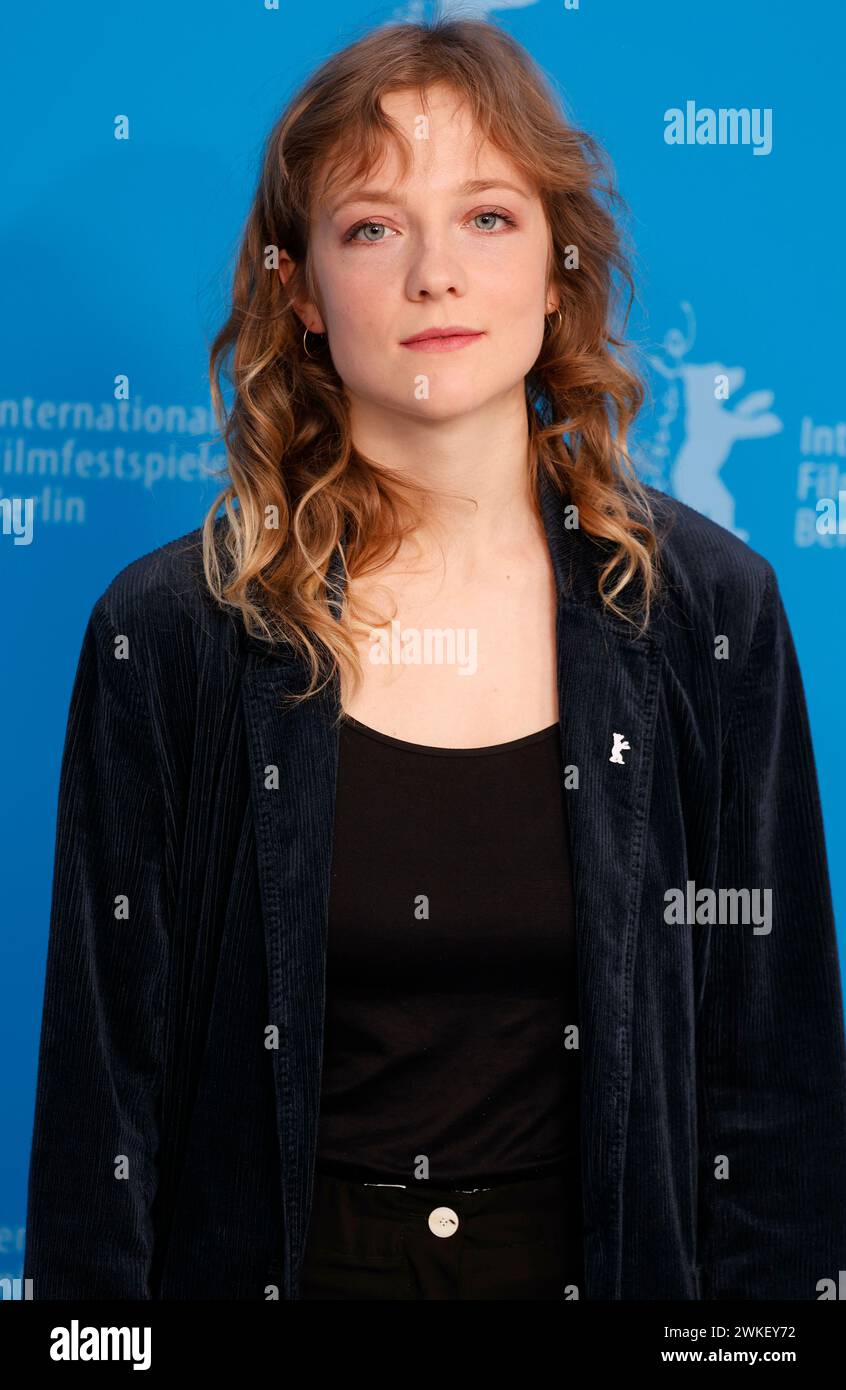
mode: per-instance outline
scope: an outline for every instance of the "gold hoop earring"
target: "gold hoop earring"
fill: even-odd
[[[562,312],[560,307],[558,307],[555,312],[557,312],[559,317],[557,328],[560,329],[563,323],[563,317]],[[549,316],[545,316],[545,318],[549,319]]]
[[[303,347],[305,355],[312,360],[316,360],[308,350],[306,340],[308,334],[311,330],[306,327],[303,336]],[[314,334],[318,337],[325,337],[325,334]]]

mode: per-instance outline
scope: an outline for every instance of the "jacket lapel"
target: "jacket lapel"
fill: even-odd
[[[582,1168],[585,1217],[585,1296],[613,1299],[619,1286],[622,1239],[622,1172],[631,1071],[632,980],[645,860],[645,831],[651,785],[662,637],[654,631],[634,641],[630,626],[606,616],[596,593],[598,551],[588,537],[566,527],[565,501],[543,476],[540,487],[541,510],[558,589],[557,644],[561,745],[565,768],[578,768],[578,786],[567,790],[581,1008],[582,1090]],[[272,1053],[285,1211],[284,1298],[295,1298],[310,1209],[319,1112],[325,1000],[325,972],[332,840],[339,741],[337,678],[312,699],[298,704],[285,697],[305,687],[305,668],[296,656],[245,637],[248,654],[242,689],[269,981],[269,1023],[279,1026],[279,1046]],[[331,570],[334,582],[342,588],[343,572],[337,550]],[[628,745],[611,760],[616,734]]]
[[[622,1251],[622,1174],[632,1064],[631,1045],[633,974],[645,864],[645,840],[653,768],[662,636],[652,628],[634,641],[631,626],[606,614],[597,593],[598,553],[590,538],[565,526],[564,502],[546,482],[541,488],[542,512],[559,590],[557,625],[559,717],[564,768],[578,768],[578,785],[566,790],[576,921],[582,1048],[582,1162],[585,1256],[585,1297],[618,1298]],[[617,734],[627,745],[612,759]]]
[[[284,1298],[293,1297],[311,1203],[312,1171],[317,1139],[325,1002],[325,969],[333,821],[339,733],[333,726],[336,695],[325,692],[301,703],[285,701],[289,691],[305,687],[304,669],[290,656],[270,662],[252,651],[242,682],[260,890],[267,949],[270,1024],[278,1026],[278,1048],[272,1052],[285,1221]]]

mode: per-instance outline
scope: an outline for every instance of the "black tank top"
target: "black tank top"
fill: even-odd
[[[424,1176],[433,1185],[487,1185],[568,1170],[578,1182],[580,1065],[574,916],[559,725],[509,742],[472,749],[433,748],[392,738],[345,715],[341,728],[330,891],[326,1016],[316,1167],[344,1178],[406,1184]]]

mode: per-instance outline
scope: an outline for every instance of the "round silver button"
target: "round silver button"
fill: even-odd
[[[442,1206],[432,1210],[429,1215],[428,1220],[429,1229],[438,1237],[450,1237],[458,1230],[459,1218],[456,1212],[448,1207]]]

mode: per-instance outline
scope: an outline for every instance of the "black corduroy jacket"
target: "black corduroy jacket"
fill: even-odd
[[[304,704],[284,699],[305,684],[305,668],[286,646],[268,649],[212,601],[203,582],[199,529],[129,564],[92,606],[71,698],[59,793],[54,881],[31,1161],[24,1271],[36,1298],[295,1300],[311,1208],[322,1060],[328,903],[338,747],[338,681]],[[667,593],[644,637],[606,612],[597,594],[598,547],[565,523],[565,499],[544,479],[540,504],[558,589],[557,660],[563,762],[579,774],[567,794],[580,989],[585,1299],[836,1298],[838,1271],[846,1269],[846,1054],[839,964],[816,774],[801,676],[774,570],[762,556],[688,507],[649,489],[659,522]],[[706,903],[720,888],[772,894],[768,928],[755,919],[710,920]]]

